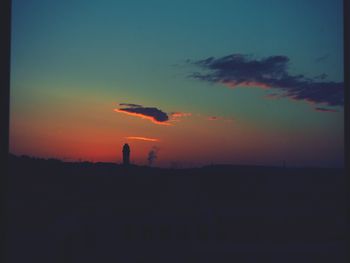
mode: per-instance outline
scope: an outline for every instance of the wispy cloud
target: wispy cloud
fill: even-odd
[[[124,138],[127,138],[125,139],[134,140],[139,140],[146,141],[155,142],[159,142],[159,139],[153,138],[144,137],[136,136],[129,136]]]
[[[316,61],[317,63],[325,61],[327,58],[328,60],[329,54],[325,54],[325,55],[318,57],[315,59],[315,63]]]
[[[191,113],[181,112],[171,112],[170,115],[171,117],[176,118],[183,117],[187,117],[192,115]]]
[[[322,74],[321,74],[313,78],[316,79],[325,80],[328,76],[328,75],[324,73]]]
[[[323,74],[315,78],[307,78],[303,75],[289,75],[288,70],[289,57],[283,56],[271,56],[260,60],[251,58],[251,56],[239,54],[231,55],[219,58],[210,57],[206,59],[197,61],[191,61],[187,62],[199,67],[205,71],[192,73],[190,77],[204,81],[215,83],[219,83],[231,88],[239,87],[257,87],[267,89],[273,89],[278,90],[282,93],[274,98],[284,97],[296,100],[304,100],[313,103],[318,103],[325,104],[329,106],[341,106],[345,103],[343,94],[344,82],[324,81],[320,81],[325,79],[327,75]]]
[[[114,111],[141,118],[149,120],[156,124],[161,125],[172,125],[166,121],[170,120],[169,119],[168,114],[155,107],[143,107],[142,105],[126,103],[121,103],[118,105],[122,106],[126,106],[126,107],[114,109]]]
[[[207,120],[212,121],[216,121],[220,120],[228,122],[232,122],[234,120],[231,118],[226,118],[219,116],[211,116],[207,117]]]
[[[178,122],[182,119],[181,118],[192,116],[192,114],[191,113],[181,112],[172,112],[168,115],[170,116],[171,122]]]
[[[338,112],[338,110],[330,109],[329,108],[315,107],[314,110],[320,112]]]

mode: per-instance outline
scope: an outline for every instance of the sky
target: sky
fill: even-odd
[[[131,163],[149,166],[149,154],[153,154],[152,165],[163,167],[193,167],[211,164],[283,165],[298,166],[342,167],[344,150],[343,83],[343,21],[342,0],[271,0],[267,1],[253,0],[179,0],[175,1],[153,0],[101,0],[97,1],[81,0],[13,0],[12,17],[10,127],[10,153],[46,158],[56,158],[67,161],[121,162],[123,143],[129,143],[131,150]]]

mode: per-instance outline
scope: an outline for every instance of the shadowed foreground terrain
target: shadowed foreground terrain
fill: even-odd
[[[238,166],[210,166],[202,168],[177,170],[173,169],[162,169],[132,166],[127,168],[113,164],[101,163],[66,163],[54,160],[42,160],[10,156],[11,170],[8,191],[8,217],[9,223],[8,262],[104,262],[277,262],[281,263],[308,262],[345,262],[345,200],[344,171],[340,169],[296,169]]]

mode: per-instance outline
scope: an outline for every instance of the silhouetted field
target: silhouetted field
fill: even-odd
[[[39,160],[10,156],[9,205],[9,262],[190,262],[309,262],[345,262],[345,202],[344,169],[297,169],[239,166],[211,166],[194,169],[164,169],[132,166],[126,167],[105,163],[65,163],[54,160]]]

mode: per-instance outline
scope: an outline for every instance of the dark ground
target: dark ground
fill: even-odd
[[[245,263],[249,262],[292,263],[332,262],[339,263],[345,262],[345,180],[344,169],[295,169],[262,167],[214,166],[196,169],[177,170],[140,167],[124,167],[111,164],[65,163],[53,160],[37,160],[11,156],[10,161],[11,174],[8,189],[8,262],[32,263],[49,262],[55,263],[84,262],[230,262]]]

